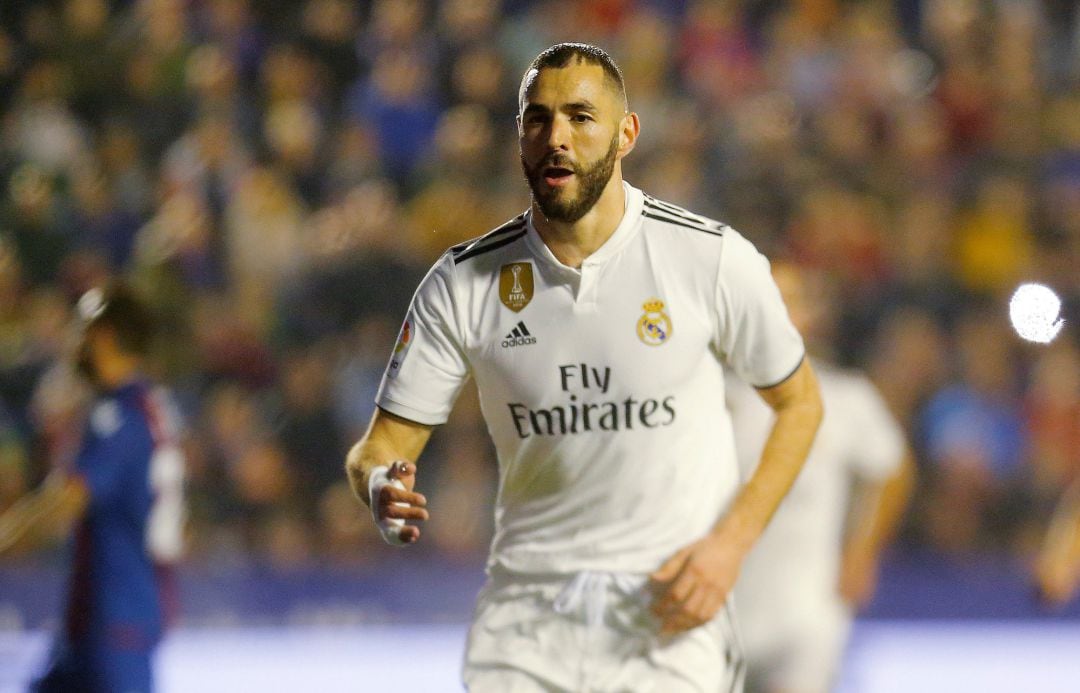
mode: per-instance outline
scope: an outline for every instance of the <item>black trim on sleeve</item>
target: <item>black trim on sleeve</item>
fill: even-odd
[[[764,385],[754,385],[755,389],[763,390],[772,388],[782,384],[792,377],[799,369],[806,359],[806,353],[804,353],[795,366],[787,375],[772,384]]]
[[[433,427],[441,424],[429,424],[414,420],[396,413],[385,407],[379,404],[376,404],[376,408],[391,418],[419,426]]]

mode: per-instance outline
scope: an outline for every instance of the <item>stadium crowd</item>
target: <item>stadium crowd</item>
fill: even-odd
[[[1061,489],[1080,471],[1080,11],[1068,0],[581,0],[4,0],[0,16],[0,510],[72,454],[85,396],[65,363],[72,301],[106,276],[125,276],[150,295],[168,333],[160,352],[162,375],[179,396],[188,424],[191,562],[363,563],[388,551],[344,482],[343,456],[370,417],[376,388],[413,287],[442,249],[492,228],[528,206],[514,141],[517,81],[533,55],[557,40],[587,40],[606,47],[620,63],[644,132],[625,169],[628,180],[657,196],[730,223],[769,254],[814,268],[828,278],[831,357],[869,371],[910,436],[923,474],[902,540],[953,554],[1031,555]],[[485,552],[496,469],[474,393],[467,392],[421,464],[421,484],[438,516],[418,550],[472,561]],[[1008,296],[1021,281],[1043,281],[1065,296],[1068,324],[1052,346],[1026,345],[1008,327]]]

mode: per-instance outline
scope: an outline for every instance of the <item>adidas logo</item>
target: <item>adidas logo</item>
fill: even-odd
[[[537,340],[531,334],[523,322],[519,321],[515,327],[505,337],[501,344],[502,348],[510,348],[520,346],[535,344]]]

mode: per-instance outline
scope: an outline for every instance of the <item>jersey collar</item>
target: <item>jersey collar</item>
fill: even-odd
[[[602,264],[615,255],[637,234],[641,227],[644,198],[642,191],[623,181],[626,202],[622,219],[611,236],[593,253],[584,260],[583,266]],[[526,241],[534,255],[547,261],[555,266],[569,270],[576,271],[562,264],[545,244],[533,225],[533,214],[531,208],[527,213],[527,230]]]

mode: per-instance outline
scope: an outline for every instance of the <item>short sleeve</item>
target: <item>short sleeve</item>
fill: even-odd
[[[716,347],[731,368],[745,381],[758,388],[771,387],[784,381],[797,370],[805,354],[803,341],[791,321],[778,289],[772,277],[768,260],[748,241],[735,231],[728,228],[725,232],[717,288],[717,302],[720,327]]]
[[[849,464],[854,475],[867,480],[882,481],[893,475],[902,463],[906,448],[902,431],[880,394],[870,381],[863,376],[855,376],[850,382],[844,410],[856,443]]]
[[[384,410],[415,422],[428,425],[445,423],[462,387],[469,377],[469,367],[462,348],[462,335],[453,288],[453,260],[449,253],[434,266],[421,283],[414,296],[385,371],[376,398],[376,404]]]

